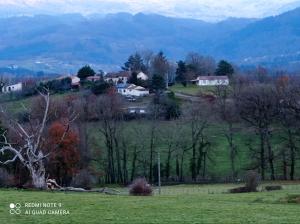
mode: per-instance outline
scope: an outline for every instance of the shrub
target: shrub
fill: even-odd
[[[283,199],[283,202],[292,203],[300,204],[300,195],[291,195],[287,196],[287,197]]]
[[[245,193],[249,192],[248,189],[249,188],[243,187],[237,187],[239,188],[234,188],[229,190],[230,193]]]
[[[259,174],[258,176],[257,172],[253,171],[248,171],[245,177],[245,186],[248,190],[250,192],[256,192],[257,190],[257,188],[259,184]]]
[[[274,185],[272,186],[267,186],[264,188],[268,191],[282,190],[282,186],[278,185]]]
[[[2,168],[0,168],[0,187],[9,187],[13,185],[13,177],[7,172],[8,171]]]
[[[230,193],[242,193],[253,192],[257,192],[257,188],[259,183],[259,175],[254,171],[249,171],[245,176],[245,186],[232,189],[229,190]]]
[[[96,95],[98,95],[102,94],[107,93],[108,90],[112,87],[111,84],[110,84],[106,82],[98,82],[94,84],[93,85],[91,88],[92,93]]]
[[[153,191],[152,188],[144,178],[139,178],[135,180],[134,180],[132,184],[130,185],[130,189],[129,191],[130,195],[137,196],[151,196]]]
[[[72,186],[74,187],[87,189],[87,190],[91,189],[94,181],[94,177],[92,176],[88,170],[84,169],[82,170],[81,170],[73,177],[72,182]]]

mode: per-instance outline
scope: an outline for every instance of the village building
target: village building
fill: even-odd
[[[99,76],[90,76],[86,78],[87,81],[94,82],[100,81],[101,77]]]
[[[70,79],[71,77],[71,83],[72,89],[79,89],[80,87],[80,81],[81,81],[79,77],[75,76],[71,76]]]
[[[117,87],[117,92],[122,95],[125,96],[140,97],[149,95],[149,90],[148,90],[143,87],[134,85],[135,84],[118,84]]]
[[[148,75],[144,74],[146,73],[140,72],[137,74],[137,78],[141,80],[146,81],[149,79]]]
[[[116,85],[120,83],[122,83],[126,84],[131,76],[131,73],[127,71],[120,71],[122,72],[114,73],[109,73],[104,76],[104,80],[107,82],[108,82],[112,83]]]
[[[226,76],[199,76],[197,79],[193,80],[190,81],[193,83],[194,83],[199,86],[216,86],[229,85],[229,78]]]
[[[2,88],[1,92],[4,93],[17,92],[22,91],[23,87],[23,83],[22,82],[18,82],[20,83],[9,85],[4,85]]]

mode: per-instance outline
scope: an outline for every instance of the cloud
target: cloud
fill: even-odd
[[[258,18],[278,14],[284,11],[300,6],[300,0],[224,0],[220,1],[214,0],[134,0],[0,0],[0,7],[6,7],[13,11],[14,9],[21,13],[69,13],[78,12],[84,14],[100,13],[103,14],[107,13],[124,12],[136,13],[140,12],[157,13],[172,16],[194,18],[206,20],[218,20],[230,17],[253,17]]]

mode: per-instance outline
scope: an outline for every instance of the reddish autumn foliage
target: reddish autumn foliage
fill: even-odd
[[[139,178],[135,180],[134,180],[130,187],[129,191],[130,195],[137,196],[151,196],[153,192],[153,190],[150,184],[143,178]]]
[[[47,168],[50,174],[51,174],[51,178],[55,178],[60,184],[68,184],[74,174],[78,171],[79,153],[78,147],[79,143],[79,138],[77,133],[62,123],[57,121],[50,126],[48,133],[47,147],[50,152],[49,160]]]
[[[287,76],[280,76],[277,80],[277,85],[278,87],[283,89],[287,87],[289,82],[289,77]]]

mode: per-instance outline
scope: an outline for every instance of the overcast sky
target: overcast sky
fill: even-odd
[[[229,17],[238,17],[259,18],[278,14],[300,6],[300,0],[144,0],[146,1],[138,0],[0,0],[0,6],[2,10],[7,9],[7,12],[13,14],[16,12],[20,14],[41,13],[73,13],[79,12],[83,14],[101,13],[102,14],[106,13],[125,12],[135,13],[139,12],[156,13],[170,16],[202,19],[208,21],[213,21],[223,19]]]

